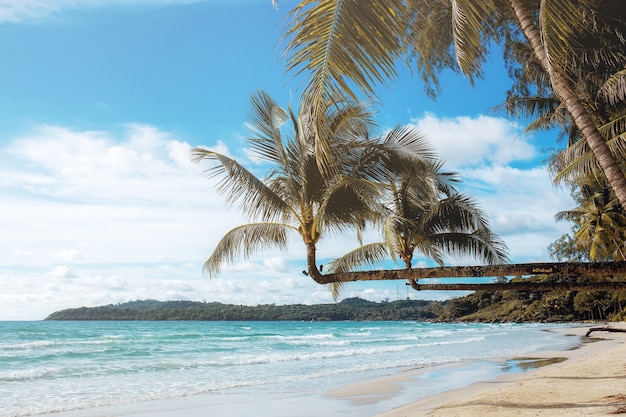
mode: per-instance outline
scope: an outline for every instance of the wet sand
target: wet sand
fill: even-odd
[[[527,372],[501,376],[495,379],[481,382],[459,389],[447,391],[395,409],[376,417],[414,417],[427,416],[438,417],[499,416],[533,417],[590,416],[603,416],[626,413],[626,333],[593,332],[588,338],[584,337],[587,330],[598,325],[584,327],[562,330],[580,336],[584,342],[580,348],[567,351],[544,352],[532,355],[535,358],[566,358],[566,360],[550,364]],[[626,328],[626,323],[610,323],[611,327]]]

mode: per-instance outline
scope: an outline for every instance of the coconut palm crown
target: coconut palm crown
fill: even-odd
[[[329,105],[326,112],[329,140],[333,166],[332,175],[320,171],[315,145],[317,132],[313,127],[306,107],[302,108],[298,116],[291,108],[284,110],[266,92],[259,91],[251,97],[249,147],[260,160],[272,164],[264,179],[259,178],[232,158],[203,147],[197,147],[192,150],[192,157],[195,162],[206,160],[215,163],[207,171],[209,177],[217,180],[216,187],[230,205],[237,203],[240,210],[254,222],[233,228],[224,236],[205,263],[203,269],[210,278],[217,276],[223,265],[235,263],[240,257],[248,260],[259,251],[270,248],[286,249],[291,231],[300,236],[307,249],[307,274],[317,282],[322,282],[322,276],[316,265],[316,246],[322,235],[355,230],[359,233],[367,224],[378,222],[384,210],[380,198],[382,190],[381,180],[387,177],[391,166],[404,166],[419,160],[427,161],[433,158],[432,152],[423,137],[416,130],[399,128],[393,130],[395,134],[379,138],[370,138],[369,133],[373,126],[371,115],[365,106],[354,104],[339,107]]]
[[[578,185],[575,197],[579,207],[559,212],[555,216],[557,220],[566,220],[574,223],[574,235],[576,247],[588,254],[588,258],[593,261],[621,261],[626,259],[624,246],[626,225],[626,215],[606,181],[601,175],[588,177]]]
[[[349,272],[364,264],[374,265],[390,258],[396,260],[400,258],[406,269],[411,269],[414,255],[417,252],[443,267],[446,257],[469,257],[488,264],[500,264],[508,262],[508,250],[504,242],[491,230],[487,217],[472,197],[460,193],[454,186],[460,181],[456,173],[441,171],[442,163],[438,162],[430,165],[425,171],[424,166],[412,166],[397,173],[396,177],[389,178],[387,185],[388,209],[383,220],[383,241],[363,245],[351,252],[333,261],[329,269],[331,273]],[[338,283],[333,290],[338,292],[342,283]]]

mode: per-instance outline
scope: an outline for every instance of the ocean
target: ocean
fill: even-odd
[[[422,387],[397,398],[355,408],[344,401],[326,399],[324,412],[335,415],[372,416],[398,405],[398,401],[415,401],[422,396],[432,394],[504,372],[517,371],[503,359],[543,350],[562,350],[579,344],[581,340],[553,330],[564,326],[556,324],[463,324],[400,322],[187,322],[33,321],[29,322],[0,322],[0,417],[15,417],[145,402],[209,394],[220,407],[218,415],[247,416],[259,397],[267,404],[285,402],[306,405],[305,399],[320,398],[330,389],[359,381],[395,375],[410,369],[430,367],[434,370]],[[292,410],[291,416],[320,415],[310,410]],[[434,367],[453,363],[460,366]]]

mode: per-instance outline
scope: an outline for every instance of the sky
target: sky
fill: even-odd
[[[217,278],[208,280],[201,267],[225,232],[248,221],[222,200],[205,174],[206,165],[191,163],[190,148],[201,145],[230,155],[252,170],[260,170],[247,151],[245,138],[250,95],[262,88],[284,106],[297,105],[300,82],[286,73],[281,41],[285,15],[297,2],[282,1],[276,10],[268,0],[0,0],[0,282],[0,320],[40,320],[60,309],[111,304],[140,299],[214,301],[241,305],[334,303],[329,290],[303,275],[306,253],[303,243],[295,238],[286,251],[267,251],[247,261],[224,267]],[[458,171],[463,181],[461,190],[475,197],[490,219],[492,227],[509,247],[512,262],[550,262],[547,246],[571,229],[569,224],[554,222],[555,213],[575,206],[567,190],[555,187],[545,167],[547,152],[556,146],[554,133],[533,136],[523,133],[524,125],[492,110],[503,101],[510,80],[497,54],[485,65],[485,77],[472,87],[464,77],[450,72],[443,74],[442,92],[435,101],[425,95],[421,82],[406,71],[388,85],[379,87],[376,119],[382,131],[398,124],[413,124],[428,137],[449,170]],[[444,299],[459,293],[415,292],[399,281],[351,283],[341,297],[360,297],[374,301],[402,299]],[[356,247],[355,235],[325,237],[319,244],[318,259],[323,263]],[[477,264],[466,260],[450,260],[450,264]],[[421,258],[416,266],[432,265]]]

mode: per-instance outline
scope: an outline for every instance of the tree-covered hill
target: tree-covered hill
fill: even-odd
[[[64,310],[51,314],[45,320],[178,320],[273,321],[289,320],[300,321],[313,321],[332,320],[336,321],[355,320],[435,320],[441,307],[437,302],[414,300],[406,300],[377,303],[351,297],[339,303],[312,305],[264,305],[250,306],[226,304],[214,302],[171,301],[163,302],[152,300],[144,300],[90,308],[84,307]]]
[[[338,303],[311,305],[262,305],[252,306],[186,301],[169,301],[143,300],[90,308],[85,307],[62,310],[49,315],[45,320],[181,320],[234,321],[279,321],[283,320],[312,321],[332,320],[337,321],[351,320],[356,321],[389,320],[448,321],[520,322],[551,322],[597,320],[610,320],[617,321],[626,319],[626,290],[614,291],[560,291],[540,292],[518,291],[477,291],[464,297],[453,298],[444,302],[417,300],[401,300],[377,303],[357,298],[348,298]],[[557,276],[535,276],[527,279],[532,281],[557,284],[577,279],[593,279],[597,278]]]

